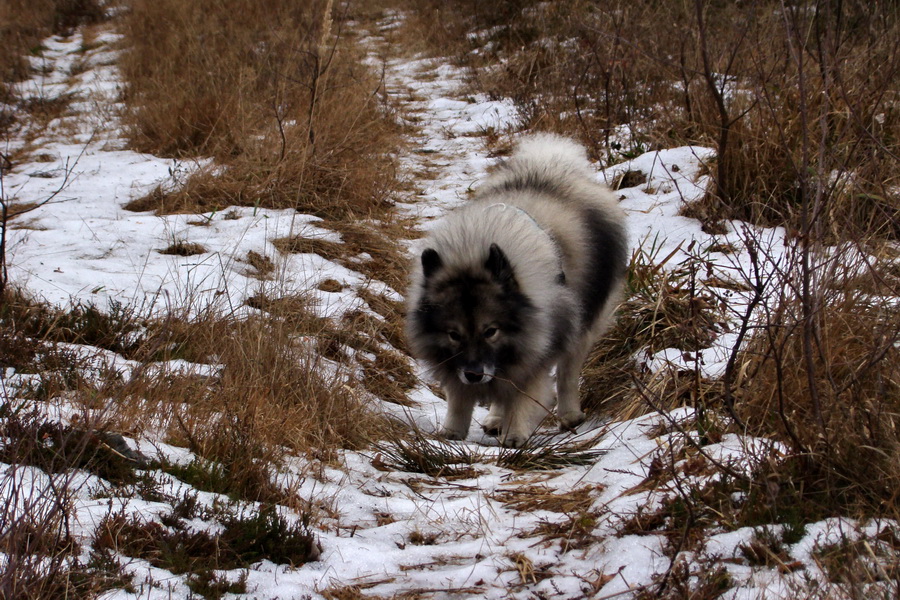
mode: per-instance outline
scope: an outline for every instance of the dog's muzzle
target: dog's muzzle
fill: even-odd
[[[464,384],[482,384],[487,383],[493,379],[495,369],[493,365],[474,364],[468,365],[458,371],[460,379]]]

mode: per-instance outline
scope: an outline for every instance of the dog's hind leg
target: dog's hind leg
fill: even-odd
[[[548,372],[542,372],[523,390],[513,399],[507,408],[503,421],[502,432],[500,438],[504,446],[511,447],[520,447],[524,445],[544,418],[550,414],[553,399],[552,390],[552,381]]]
[[[583,364],[591,347],[590,343],[582,342],[578,347],[574,349],[559,361],[557,369],[557,390],[558,396],[557,415],[560,422],[560,428],[564,430],[571,430],[585,421],[585,415],[580,407],[579,384],[580,376]]]
[[[467,437],[475,403],[473,399],[466,397],[462,397],[452,392],[448,389],[445,389],[448,404],[448,408],[441,435],[450,440],[461,440]]]

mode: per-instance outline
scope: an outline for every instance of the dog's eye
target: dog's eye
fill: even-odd
[[[454,343],[458,343],[461,341],[462,337],[460,333],[456,331],[448,331],[447,334],[450,341]]]
[[[498,334],[500,330],[496,327],[489,327],[484,330],[483,335],[484,338],[489,340],[495,338]]]

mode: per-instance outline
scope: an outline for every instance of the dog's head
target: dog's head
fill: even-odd
[[[410,342],[415,353],[426,360],[443,375],[456,377],[464,384],[473,385],[490,383],[495,377],[503,378],[508,369],[520,360],[521,339],[533,308],[527,297],[520,291],[512,265],[498,245],[492,243],[485,261],[470,265],[455,265],[447,263],[438,250],[429,247],[421,255],[422,290],[418,305],[413,307],[410,316]]]

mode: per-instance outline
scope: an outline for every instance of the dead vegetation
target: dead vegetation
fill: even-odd
[[[650,243],[634,254],[618,323],[591,358],[582,388],[587,409],[616,420],[691,405],[697,418],[665,430],[697,433],[697,440],[658,460],[638,490],[669,490],[666,500],[622,521],[621,534],[663,535],[673,567],[643,597],[714,598],[733,584],[720,565],[700,572],[679,557],[715,529],[759,528],[738,559],[749,565],[791,571],[787,550],[810,523],[836,514],[898,518],[900,381],[898,347],[896,240],[900,229],[895,162],[900,136],[896,89],[898,16],[891,4],[823,3],[814,10],[764,3],[498,2],[412,0],[408,30],[420,29],[419,44],[454,50],[458,62],[472,67],[472,90],[517,100],[528,127],[577,134],[606,165],[678,143],[715,145],[708,196],[685,211],[715,232],[728,217],[789,226],[793,247],[786,265],[763,253],[741,280],[707,278],[709,249],[691,248],[692,259],[676,266]],[[162,430],[166,441],[192,449],[199,460],[165,471],[201,489],[266,504],[298,502],[272,480],[272,470],[288,452],[328,460],[337,448],[375,447],[373,466],[446,479],[473,478],[480,455],[416,432],[403,431],[371,410],[372,397],[403,405],[418,382],[405,355],[399,301],[373,288],[355,290],[372,311],[350,311],[337,323],[311,315],[305,295],[253,296],[247,304],[260,313],[248,319],[217,315],[148,319],[126,306],[78,306],[59,312],[7,291],[0,304],[0,365],[37,376],[24,397],[42,402],[62,396],[89,408],[115,397],[102,422],[69,429],[4,405],[4,462],[36,466],[52,474],[80,467],[122,485],[142,485],[131,464],[108,452],[108,431]],[[312,252],[401,290],[406,276],[402,239],[414,235],[391,212],[391,194],[400,188],[394,158],[400,131],[379,79],[363,66],[346,22],[364,9],[325,2],[260,4],[241,0],[191,3],[134,1],[125,19],[128,120],[134,148],[183,159],[214,156],[217,166],[199,170],[175,189],[160,188],[128,206],[135,211],[206,213],[233,205],[293,209],[321,217],[343,242],[297,237],[273,240],[281,253]],[[194,574],[191,590],[207,598],[242,592],[241,582],[223,579],[213,571],[249,561],[232,538],[191,532],[178,515],[167,529],[112,515],[89,562],[72,561],[77,549],[65,530],[71,492],[64,481],[40,493],[27,520],[10,507],[0,521],[4,552],[12,561],[0,579],[4,597],[89,597],[108,586],[128,589],[110,552],[117,547],[168,569],[176,558]],[[866,598],[874,582],[897,581],[897,532],[885,526],[872,542],[845,541],[819,548],[816,558],[840,597]],[[509,509],[561,513],[534,532],[570,551],[591,545],[600,514],[591,508],[596,488],[559,492],[522,485],[496,495]],[[5,81],[28,74],[21,57],[49,30],[63,31],[73,23],[44,9],[78,13],[72,3],[11,3],[0,8],[0,43],[20,49],[0,57]],[[731,431],[773,437],[786,446],[780,460],[760,460],[751,474],[735,478],[732,466],[706,461],[702,449]],[[497,465],[517,471],[542,471],[597,461],[590,444],[538,445],[499,453]],[[752,306],[736,317],[741,336],[722,380],[701,377],[698,354],[735,323],[728,292],[747,293]],[[102,367],[85,377],[88,361],[68,345],[92,345],[142,363],[129,377]],[[673,347],[696,366],[658,375],[640,367],[644,358]],[[842,269],[823,244],[842,240],[838,256],[862,250],[880,260]],[[507,557],[525,585],[546,574],[522,553]],[[278,277],[275,258],[251,252],[244,262],[262,279]],[[217,367],[200,374],[148,367],[174,358]],[[300,564],[316,552],[303,526],[292,539],[301,548],[286,560]],[[63,100],[20,106],[48,119],[67,109]],[[363,585],[325,589],[326,598],[364,598]],[[186,257],[204,251],[197,245],[177,240],[164,251]],[[647,181],[636,171],[624,173],[614,187],[634,187]],[[487,132],[495,156],[509,148],[507,135]],[[251,515],[285,534],[273,511]],[[418,545],[440,541],[416,530],[407,541]],[[342,293],[345,284],[326,279],[318,289]],[[0,132],[10,127],[15,116],[2,112]],[[695,475],[716,476],[701,486],[688,481]],[[98,8],[76,2],[90,21]],[[748,232],[746,247],[763,246]]]
[[[716,393],[714,381],[698,381],[699,374],[688,369],[678,372],[653,372],[642,365],[656,353],[673,347],[688,359],[687,363],[699,360],[699,352],[707,347],[728,328],[724,300],[702,276],[708,257],[700,250],[691,252],[692,256],[677,265],[670,264],[676,252],[663,256],[654,241],[648,241],[632,254],[626,284],[624,302],[620,305],[614,325],[590,355],[583,374],[582,401],[585,408],[618,420],[631,419],[652,410],[669,410],[678,406],[699,404],[698,394],[705,397]],[[649,392],[661,402],[655,407],[645,400]]]
[[[44,99],[26,101],[20,98],[13,84],[32,75],[33,67],[28,57],[39,58],[42,52],[41,41],[50,34],[69,35],[78,24],[98,22],[105,18],[105,10],[100,2],[93,0],[9,0],[0,5],[0,45],[4,50],[0,57],[0,135],[4,136],[18,120],[17,111],[38,112],[50,110],[50,102],[54,107],[63,106],[68,102],[68,98],[56,100]]]
[[[132,143],[139,150],[175,157],[211,156],[217,159],[217,166],[195,174],[176,190],[156,192],[132,205],[132,209],[162,212],[206,212],[235,205],[271,208],[289,208],[329,218],[384,216],[390,208],[389,197],[397,172],[391,155],[399,142],[397,127],[379,97],[380,81],[360,63],[361,50],[355,47],[346,26],[348,6],[324,1],[308,3],[278,2],[264,7],[249,1],[187,3],[133,1],[124,25],[128,48],[121,66],[126,79]]]
[[[324,452],[337,447],[362,447],[381,429],[381,419],[368,408],[372,398],[344,367],[351,359],[343,354],[334,354],[335,363],[324,357],[317,343],[331,344],[333,324],[307,312],[300,303],[281,313],[270,307],[261,317],[227,318],[214,314],[191,318],[171,316],[157,320],[138,317],[126,307],[106,312],[90,305],[74,311],[52,310],[12,295],[5,299],[0,321],[10,341],[0,359],[5,364],[16,365],[18,372],[39,374],[27,395],[46,400],[64,392],[70,400],[90,404],[94,398],[113,396],[118,400],[107,415],[118,431],[139,432],[150,428],[166,430],[169,441],[186,446],[200,456],[217,462],[239,497],[283,498],[270,482],[270,466],[278,464],[284,452]],[[115,370],[100,357],[97,377],[86,376],[82,370],[99,362],[92,358],[104,348],[139,361],[144,365],[126,374]],[[170,370],[164,366],[173,359],[216,365],[212,370],[191,374]],[[375,344],[358,335],[346,335],[346,343]],[[90,345],[94,349],[80,354],[64,344]],[[402,360],[384,373],[402,373],[407,364]],[[390,379],[377,391],[390,395]]]
[[[834,234],[873,232],[896,238],[900,203],[892,164],[897,161],[900,121],[895,84],[900,68],[896,46],[900,17],[892,4],[870,5],[862,2],[816,3],[813,8],[767,1],[742,4],[707,2],[594,2],[583,0],[478,3],[470,0],[445,1],[411,0],[410,30],[426,29],[435,49],[450,50],[471,69],[472,89],[515,100],[524,116],[524,128],[573,133],[589,146],[594,156],[608,165],[653,150],[691,143],[717,148],[711,189],[703,211],[711,221],[734,217],[761,224],[800,224],[804,195],[828,193],[833,198],[821,218],[824,230]]]

